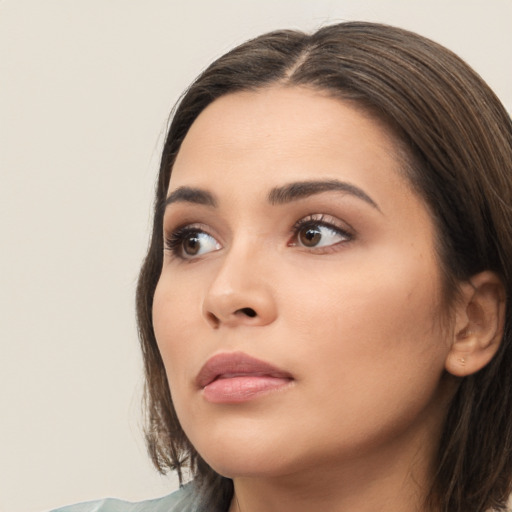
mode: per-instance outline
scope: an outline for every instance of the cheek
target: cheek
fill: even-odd
[[[401,432],[432,414],[430,405],[437,402],[447,349],[436,315],[437,291],[432,281],[409,279],[402,274],[403,279],[371,277],[366,284],[362,282],[361,275],[356,279],[349,276],[326,288],[316,295],[317,301],[309,301],[309,313],[296,309],[293,322],[296,335],[293,349],[296,360],[305,361],[301,374],[308,396],[305,402],[318,405],[318,417],[324,416],[320,423],[312,425],[311,436],[316,429],[326,429],[325,414],[329,415],[327,423],[334,426],[327,436],[343,430],[346,439],[340,444],[358,446],[372,438],[377,443],[391,432]],[[304,302],[299,295],[297,303]]]
[[[166,370],[171,389],[179,385],[176,379],[183,374],[183,369],[189,367],[185,364],[193,350],[193,343],[187,343],[190,334],[198,330],[198,317],[195,311],[200,311],[200,306],[194,286],[181,286],[176,278],[170,279],[164,275],[160,278],[155,292],[153,304],[153,324],[156,339]]]
[[[352,330],[354,334],[373,331],[379,340],[388,333],[388,345],[395,342],[392,332],[400,340],[406,332],[417,335],[429,334],[439,326],[438,312],[441,299],[441,280],[435,255],[423,255],[413,250],[398,245],[398,249],[385,247],[369,255],[362,251],[354,251],[354,257],[346,258],[343,266],[328,272],[328,277],[318,275],[309,280],[309,290],[297,300],[297,305],[301,302],[307,303],[310,308],[314,308],[315,314],[325,319],[322,323],[317,322],[316,327],[333,326],[341,333]],[[308,318],[303,316],[301,328],[308,329]]]
[[[435,264],[418,264],[413,260],[412,264],[396,267],[386,265],[373,269],[368,265],[365,272],[347,267],[343,273],[330,274],[337,277],[325,282],[315,280],[316,285],[295,294],[293,313],[290,324],[296,334],[296,349],[300,357],[313,362],[319,367],[328,369],[324,375],[324,379],[331,379],[336,386],[358,382],[361,387],[381,386],[384,381],[386,387],[403,387],[417,381],[421,387],[421,379],[425,379],[429,386],[434,386],[442,371],[449,344],[439,320],[440,283]]]

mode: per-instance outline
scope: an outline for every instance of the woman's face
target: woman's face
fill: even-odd
[[[393,454],[403,459],[435,446],[445,409],[445,394],[441,385],[444,363],[451,344],[447,330],[440,327],[441,276],[434,246],[434,226],[426,207],[404,178],[394,141],[383,126],[346,103],[310,89],[277,87],[233,94],[217,99],[195,120],[182,145],[172,172],[164,221],[165,257],[153,307],[154,327],[178,417],[187,436],[205,460],[224,476],[287,475],[302,470],[338,467],[349,461],[385,457],[389,465]]]

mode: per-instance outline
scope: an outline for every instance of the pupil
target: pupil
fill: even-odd
[[[321,236],[321,234],[319,230],[314,228],[309,228],[301,233],[301,241],[303,245],[312,247],[319,243]]]

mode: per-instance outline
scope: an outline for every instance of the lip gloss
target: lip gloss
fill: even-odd
[[[273,377],[268,375],[244,374],[243,375],[223,376],[215,380],[203,388],[203,395],[205,399],[213,403],[239,403],[254,399],[260,396],[282,388],[290,383],[290,379],[278,377]]]
[[[283,389],[293,381],[291,374],[276,367],[271,364],[240,352],[217,354],[209,359],[198,374],[196,381],[198,388],[202,390],[203,395],[206,400],[213,403],[239,403],[255,399],[266,394]]]

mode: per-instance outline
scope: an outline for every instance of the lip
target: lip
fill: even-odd
[[[289,385],[293,380],[292,374],[282,370],[267,362],[260,360],[241,352],[223,353],[215,355],[208,360],[201,369],[196,378],[197,387],[201,390],[205,399],[213,403],[241,403],[281,389]]]

